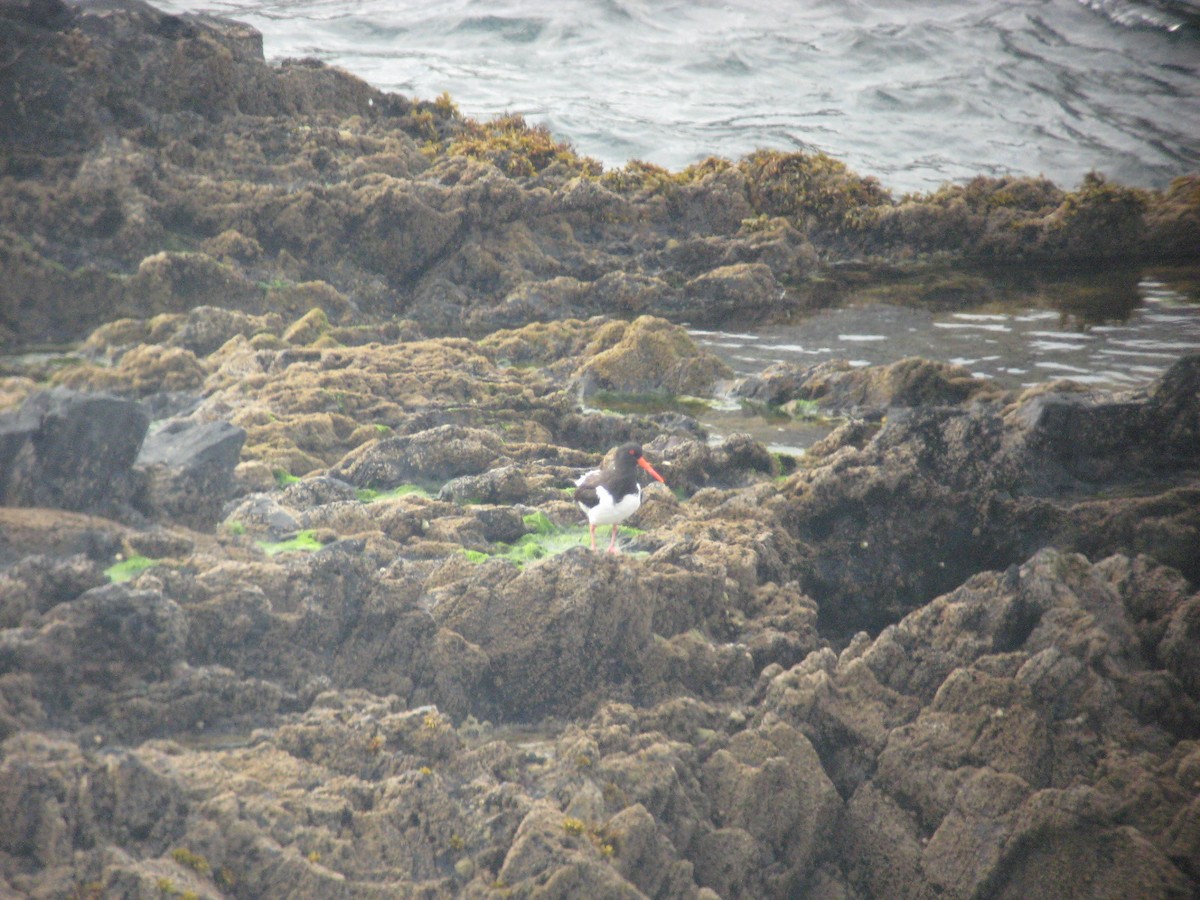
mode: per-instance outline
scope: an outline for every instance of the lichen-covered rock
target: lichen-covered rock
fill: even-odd
[[[1081,558],[1046,552],[1008,573],[979,576],[855,649],[852,645],[832,667],[817,668],[808,662],[776,677],[765,704],[789,721],[805,722],[835,781],[852,788],[845,860],[863,872],[872,891],[882,890],[893,872],[917,879],[900,895],[927,896],[933,887],[963,897],[985,889],[1002,896],[1017,896],[1038,870],[1069,896],[1087,896],[1099,888],[1087,878],[1071,887],[1049,870],[1051,856],[1026,857],[1034,833],[1056,833],[1085,859],[1111,848],[1118,859],[1114,884],[1146,878],[1157,896],[1172,896],[1184,889],[1186,878],[1148,838],[1166,828],[1168,820],[1152,811],[1164,794],[1180,798],[1174,787],[1150,788],[1102,778],[1092,766],[1104,747],[1163,746],[1161,730],[1196,713],[1177,681],[1172,688],[1149,674],[1155,665],[1134,630],[1130,612],[1153,600],[1128,581],[1123,594],[1112,589],[1106,573],[1130,571],[1118,559],[1093,567]],[[820,722],[860,718],[872,705],[895,716],[886,744],[866,731],[822,728]],[[1148,834],[1131,833],[1119,824],[1118,807],[1144,823]],[[855,743],[870,762],[864,766],[851,751]],[[1146,690],[1156,696],[1156,712],[1148,712]],[[1151,591],[1156,580],[1143,574],[1137,579]],[[865,698],[849,692],[852,683],[868,690]],[[1045,812],[1055,808],[1049,832]],[[1178,709],[1163,715],[1162,703]]]
[[[520,503],[528,500],[530,496],[530,486],[521,469],[514,465],[504,465],[477,475],[466,475],[455,478],[444,484],[439,493],[440,499],[452,499],[458,502],[474,502],[492,504],[507,504]]]
[[[161,678],[178,660],[187,640],[187,620],[178,604],[154,591],[132,589],[125,585],[114,584],[97,587],[52,608],[25,627],[5,631],[3,645],[4,669],[28,671],[37,675],[40,700],[48,707],[67,711],[76,706],[85,709],[96,700],[88,697],[90,684],[100,694],[108,693],[103,686]]]
[[[57,559],[81,554],[94,561],[101,562],[112,559],[120,550],[130,528],[117,522],[96,516],[42,508],[0,507],[0,565],[8,566],[30,556],[45,554]]]
[[[131,296],[136,297],[141,308],[153,313],[186,311],[193,306],[227,304],[235,309],[254,311],[261,305],[263,295],[260,288],[235,269],[201,253],[163,251],[147,257],[141,261],[127,288]]]
[[[91,588],[98,587],[106,581],[96,561],[81,553],[64,557],[60,551],[53,555],[31,554],[6,567],[0,580],[0,627],[13,628],[26,624],[53,606],[73,599]],[[6,531],[13,524],[10,520],[4,522]],[[42,547],[46,550],[54,550],[58,548]]]
[[[607,692],[636,676],[651,646],[652,604],[631,571],[584,550],[573,550],[519,572],[499,566],[480,566],[475,578],[450,583],[432,592],[433,611],[438,623],[480,646],[491,661],[490,675],[499,707],[509,716],[526,719],[577,709],[593,701],[599,691]],[[602,566],[603,577],[595,574]]]
[[[758,316],[777,315],[787,312],[794,304],[788,300],[786,291],[779,285],[771,269],[763,263],[740,263],[716,268],[689,281],[682,290],[689,299],[687,307],[692,314],[690,318],[696,324],[711,324],[727,320],[735,316]]]
[[[282,317],[274,311],[257,316],[234,309],[200,306],[189,310],[186,316],[178,321],[178,326],[168,335],[162,335],[152,332],[147,338],[153,342],[161,341],[170,345],[182,347],[200,356],[209,356],[230,340],[238,336],[249,338],[262,333],[278,333],[282,328]]]
[[[186,349],[155,344],[139,344],[121,356],[115,367],[81,365],[65,368],[53,378],[53,384],[75,390],[118,393],[139,398],[163,391],[193,391],[202,385],[207,374],[193,353]]]
[[[702,774],[703,784],[713,803],[715,820],[727,827],[743,829],[759,843],[766,845],[785,867],[798,871],[808,871],[817,856],[825,852],[828,835],[832,833],[841,807],[841,800],[822,768],[816,752],[807,738],[789,725],[781,724],[769,730],[739,734],[707,761]]]
[[[657,460],[662,460],[662,473],[672,487],[692,493],[706,487],[723,488],[748,485],[777,474],[778,463],[762,443],[743,433],[734,433],[716,447],[689,437],[677,435],[660,436],[650,443],[647,450]]]
[[[1146,210],[1145,217],[1148,233],[1145,238],[1150,243],[1163,247],[1166,252],[1188,254],[1194,243],[1190,235],[1195,235],[1200,227],[1200,175],[1187,174],[1173,180],[1158,202],[1153,204]]]

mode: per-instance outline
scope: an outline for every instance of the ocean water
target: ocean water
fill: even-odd
[[[636,158],[676,170],[713,154],[735,159],[758,148],[823,150],[898,193],[929,190],[979,174],[1045,175],[1068,189],[1093,169],[1129,185],[1161,187],[1178,175],[1200,168],[1200,3],[1157,0],[833,0],[425,0],[154,0],[170,12],[209,12],[237,18],[262,30],[267,58],[311,56],[344,68],[383,89],[430,100],[447,91],[466,115],[484,119],[511,112],[543,125],[610,168]]]

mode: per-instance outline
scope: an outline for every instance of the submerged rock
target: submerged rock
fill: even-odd
[[[969,401],[997,399],[1002,393],[986,379],[977,378],[961,366],[916,358],[909,358],[884,366],[854,367],[842,359],[810,366],[783,363],[770,366],[757,375],[739,379],[730,388],[730,395],[774,406],[785,407],[793,401],[810,402],[832,412],[862,416],[879,416],[892,407],[957,406]]]

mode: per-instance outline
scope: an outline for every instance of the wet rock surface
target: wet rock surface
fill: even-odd
[[[1186,192],[1132,193],[1092,179],[1073,195],[1041,182],[980,181],[901,203],[824,157],[759,154],[736,164],[712,159],[680,177],[641,164],[604,174],[523,122],[469,123],[446,102],[408,102],[308,60],[265,66],[257,34],[241,25],[120,3],[81,7],[11,0],[0,5],[0,47],[22,51],[0,73],[2,171],[0,340],[81,338],[67,365],[19,369],[0,384],[0,894],[39,897],[1030,897],[1192,897],[1200,887],[1200,356],[1185,357],[1147,388],[1115,394],[1060,382],[1017,393],[925,359],[878,367],[775,367],[738,382],[675,321],[807,304],[799,282],[830,254],[935,252],[1059,259],[1125,246],[1183,247],[1172,229],[1191,222]],[[600,405],[614,397],[720,396],[797,413],[814,405],[844,422],[803,457],[782,458],[744,434],[713,444],[677,402],[665,412],[619,413]],[[621,535],[621,555],[591,552],[573,481],[625,440],[636,440],[662,475]],[[42,96],[41,117],[11,98]]]

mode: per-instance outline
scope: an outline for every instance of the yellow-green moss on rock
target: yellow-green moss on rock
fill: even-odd
[[[629,393],[664,392],[674,394],[708,394],[718,379],[732,377],[732,371],[716,357],[698,347],[685,329],[657,317],[643,316],[631,322],[612,322],[602,328],[585,351],[591,357],[576,371],[576,375],[594,388]]]
[[[123,355],[114,368],[92,365],[72,366],[61,370],[51,380],[54,385],[80,390],[102,391],[145,396],[161,391],[184,391],[197,389],[203,382],[208,373],[191,350],[154,344],[139,344]]]
[[[283,335],[283,340],[291,344],[299,346],[312,344],[328,333],[330,326],[329,320],[322,308],[312,308],[286,330]]]
[[[570,171],[599,175],[602,167],[595,160],[579,156],[568,143],[556,139],[544,125],[529,126],[521,115],[511,114],[484,122],[467,120],[462,133],[450,142],[445,152],[449,155],[461,155],[489,161],[509,177],[528,177],[543,171],[557,162]]]

